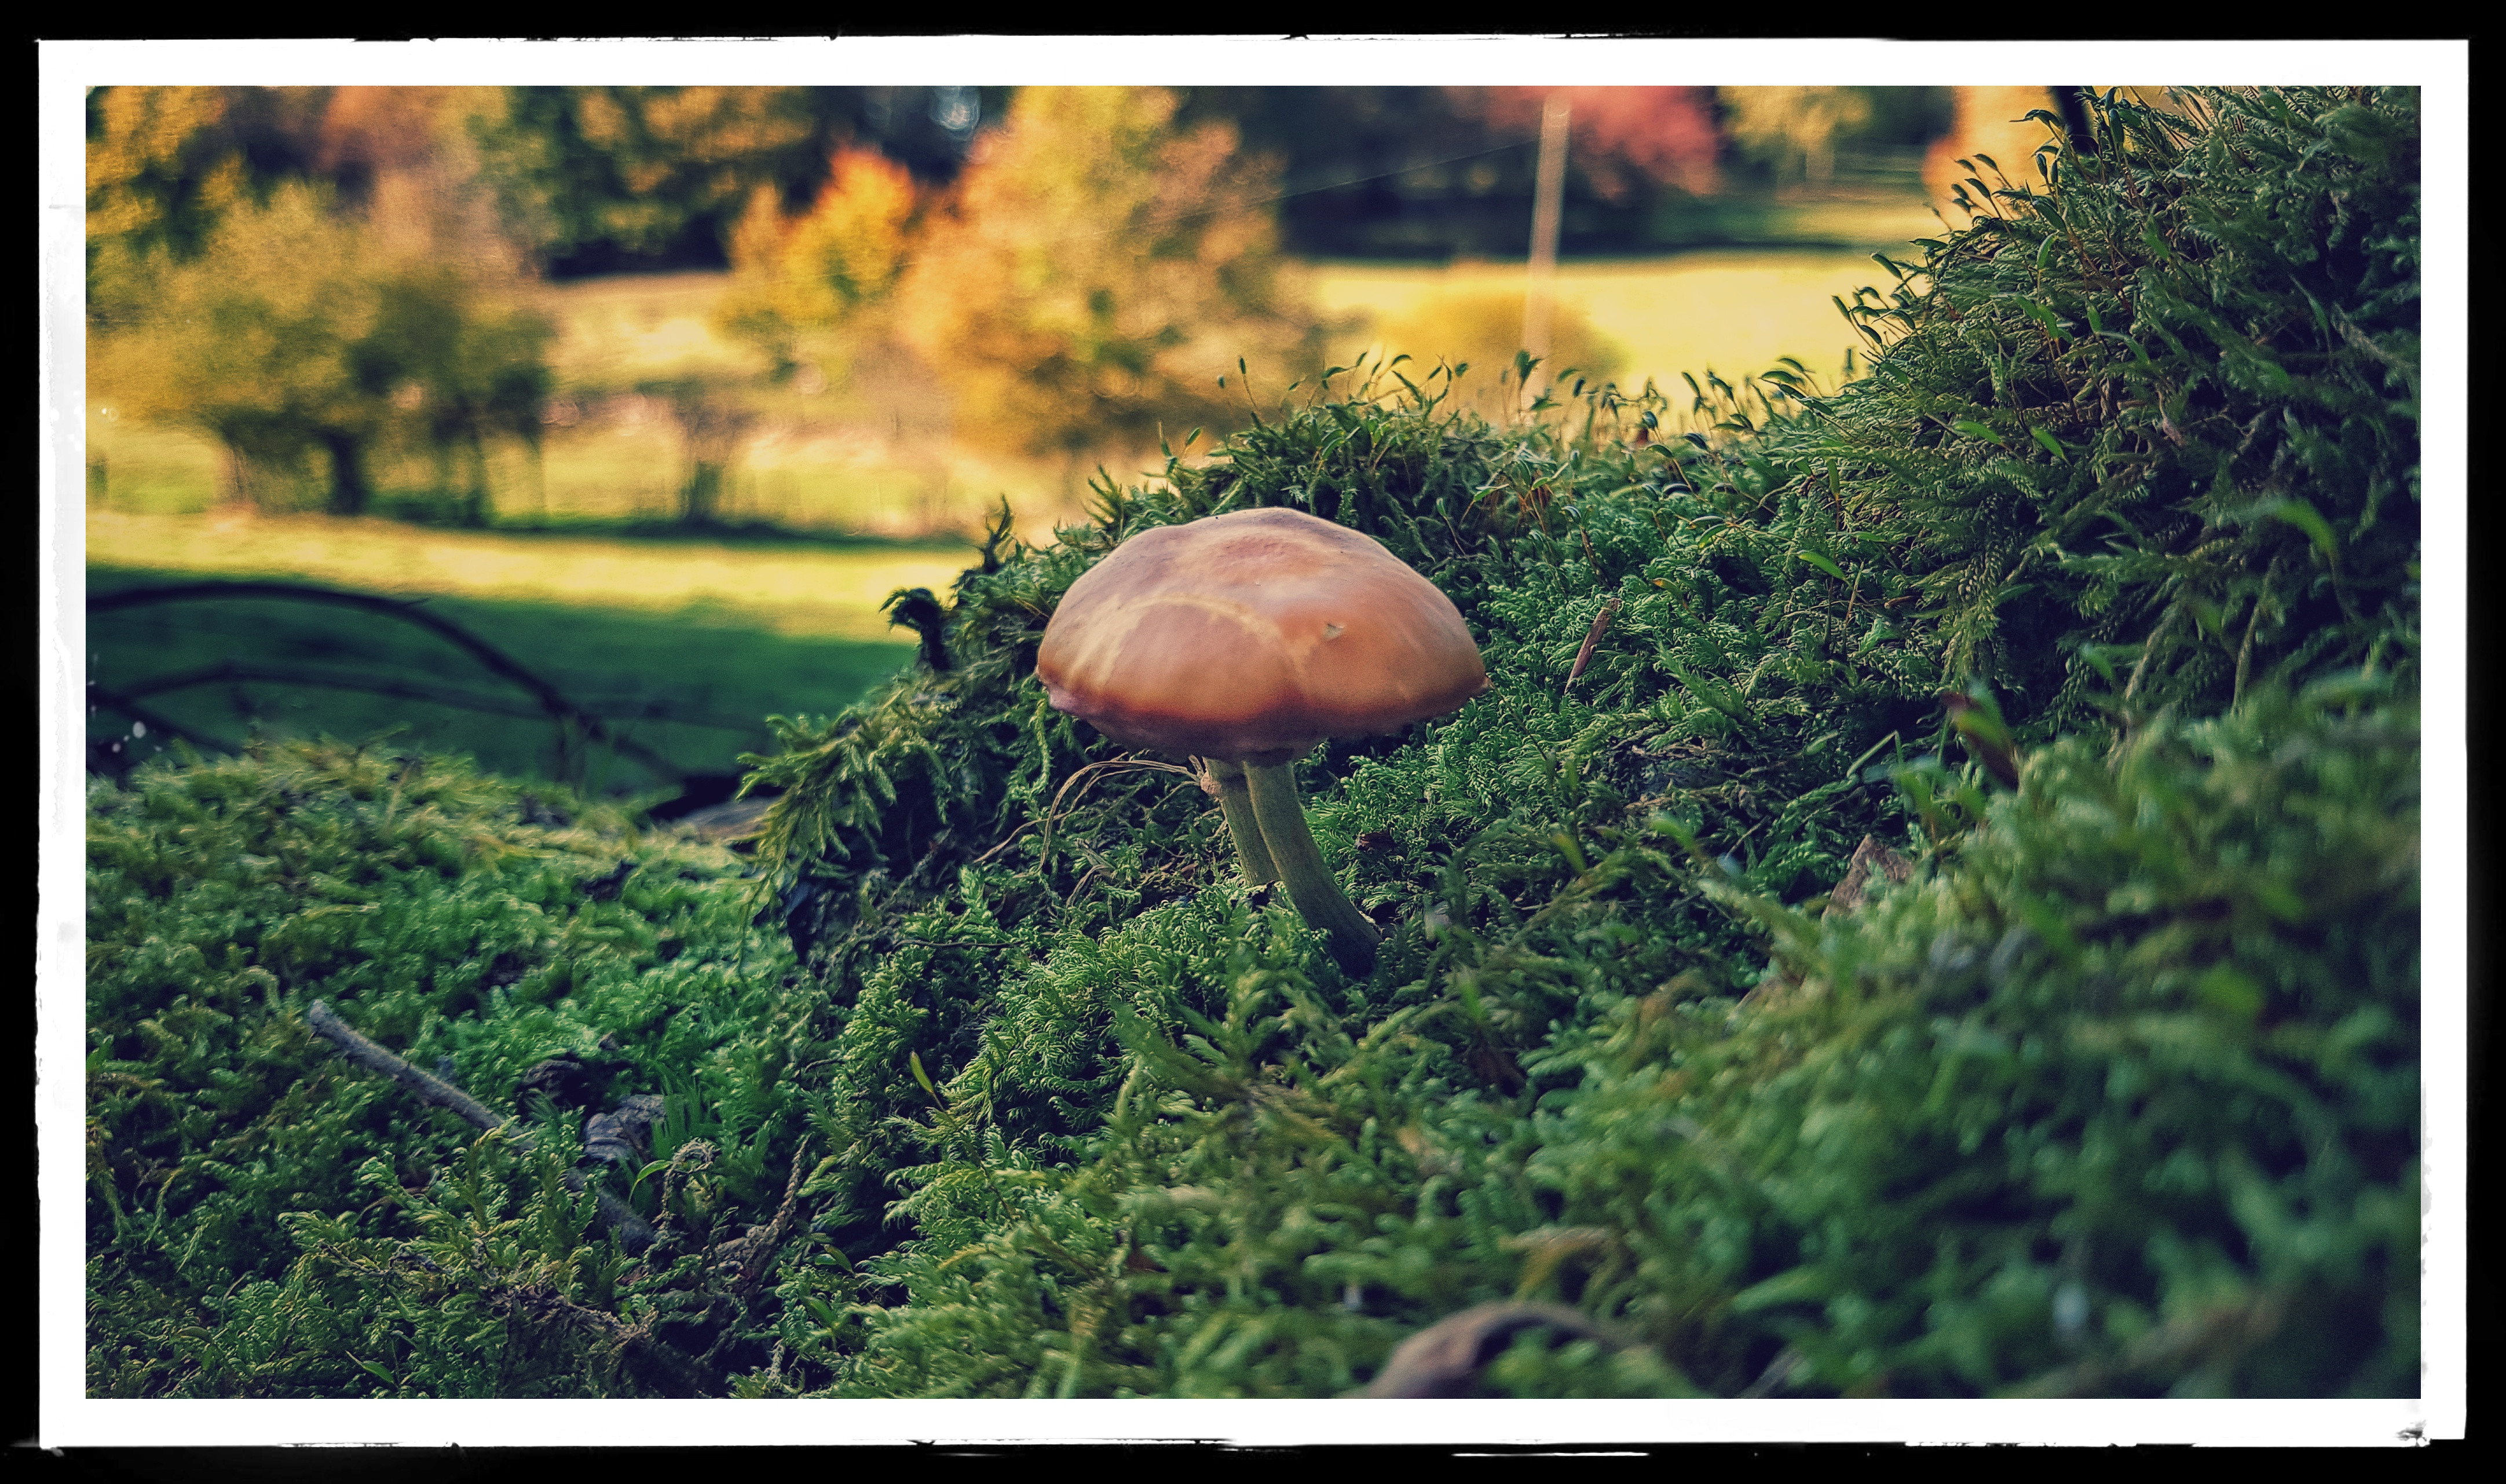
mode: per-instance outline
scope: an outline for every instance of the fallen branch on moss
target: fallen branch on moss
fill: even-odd
[[[1575,683],[1585,671],[1599,641],[1604,635],[1621,607],[1621,600],[1614,595],[1597,613],[1576,655],[1567,678],[1561,689],[1561,696],[1571,691]]]
[[[1893,884],[1901,884],[1913,877],[1914,865],[1895,852],[1880,845],[1874,836],[1865,835],[1851,857],[1845,878],[1833,890],[1822,917],[1832,917],[1859,910],[1871,889],[1871,878],[1875,872]]]
[[[305,1011],[306,1025],[349,1061],[393,1079],[429,1105],[448,1109],[483,1131],[502,1129],[509,1123],[463,1090],[413,1066],[352,1029],[317,999]],[[629,1253],[639,1253],[652,1246],[657,1237],[652,1225],[606,1189],[594,1188],[600,1218],[604,1225]],[[580,1171],[568,1170],[563,1178],[568,1189],[580,1193],[587,1181]],[[515,1148],[527,1151],[532,1141],[525,1131],[511,1135]]]
[[[1502,1301],[1479,1305],[1447,1318],[1410,1337],[1394,1351],[1381,1373],[1359,1395],[1374,1398],[1447,1398],[1478,1396],[1481,1372],[1523,1333],[1537,1329],[1552,1330],[1570,1339],[1592,1340],[1609,1352],[1624,1348],[1627,1342],[1576,1310],[1554,1304]]]

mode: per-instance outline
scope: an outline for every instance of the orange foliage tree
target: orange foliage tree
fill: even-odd
[[[1545,99],[1561,93],[1570,106],[1569,160],[1591,190],[1604,199],[1616,201],[1643,183],[1667,184],[1699,195],[1715,190],[1720,140],[1713,88],[1690,87],[1595,87],[1455,88],[1456,100],[1478,109],[1490,124],[1537,134]]]
[[[1239,155],[1235,130],[1222,123],[1176,130],[1176,97],[1164,88],[1075,88],[1022,89],[1002,127],[983,138],[907,274],[901,306],[907,335],[957,397],[956,433],[970,442],[1026,454],[1062,454],[1073,469],[1087,451],[1142,451],[1197,423],[1217,430],[1242,418],[1241,387],[1221,388],[1242,361],[1277,372],[1282,384],[1312,357],[1313,323],[1284,274],[1273,206],[1275,167]]]

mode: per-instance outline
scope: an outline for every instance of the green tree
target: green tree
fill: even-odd
[[[498,300],[484,285],[447,264],[385,252],[362,223],[334,213],[326,190],[302,182],[281,185],[265,204],[234,204],[220,218],[196,258],[154,265],[145,297],[131,300],[93,336],[93,382],[136,419],[192,427],[227,448],[243,492],[267,498],[308,474],[325,485],[334,513],[361,514],[370,501],[367,455],[380,440],[394,438],[471,452],[473,512],[484,512],[483,439],[495,433],[529,435],[547,380],[543,355],[553,328],[528,310]]]
[[[684,459],[679,488],[680,523],[693,528],[714,524],[741,445],[758,417],[747,396],[753,377],[697,366],[683,366],[666,374],[640,378],[631,383],[634,394],[659,404],[680,433]]]
[[[1158,88],[1033,88],[1018,94],[1004,127],[979,141],[948,215],[936,225],[906,279],[903,314],[909,337],[958,396],[960,437],[1016,451],[1077,459],[1089,450],[1154,447],[1161,430],[1233,423],[1246,405],[1237,390],[1219,386],[1242,359],[1277,371],[1311,354],[1312,320],[1285,281],[1271,205],[1272,165],[1238,155],[1235,129],[1220,123],[1177,131],[1173,94]]]
[[[488,287],[445,265],[413,261],[386,279],[371,343],[362,351],[393,375],[393,407],[406,414],[391,431],[421,445],[436,460],[440,487],[460,489],[466,523],[485,524],[489,511],[487,441],[502,436],[536,449],[541,431],[539,415],[554,382],[545,356],[555,329],[545,317],[525,306],[501,300]]]
[[[600,252],[650,259],[684,250],[692,238],[710,238],[763,183],[783,184],[802,176],[822,157],[806,89],[789,88],[661,87],[534,87],[485,90],[475,98],[465,122],[510,230],[543,260],[563,260]]]

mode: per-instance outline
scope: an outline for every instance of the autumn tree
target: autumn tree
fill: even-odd
[[[108,326],[150,299],[158,269],[198,254],[224,214],[238,206],[263,200],[278,182],[310,165],[326,88],[114,86],[90,89],[86,101],[86,237],[90,325]]]
[[[1450,89],[1458,105],[1479,112],[1492,127],[1536,138],[1544,106],[1552,95],[1561,96],[1569,106],[1568,157],[1579,184],[1600,199],[1617,201],[1646,187],[1671,186],[1696,195],[1715,190],[1720,141],[1713,89],[1694,87],[1622,87],[1581,86],[1553,88],[1518,87]]]
[[[90,89],[86,102],[87,232],[90,247],[117,242],[138,251],[169,250],[179,257],[197,250],[224,210],[241,200],[263,198],[278,181],[310,170],[319,148],[320,120],[332,89],[322,88],[176,87],[117,86]]]
[[[1003,127],[980,138],[951,203],[907,274],[902,310],[908,336],[956,394],[958,436],[1013,451],[1063,455],[1072,471],[1086,451],[1153,448],[1162,429],[1178,438],[1189,425],[1231,426],[1246,406],[1236,375],[1239,358],[1286,381],[1312,352],[1312,321],[1285,279],[1271,204],[1275,167],[1239,155],[1235,130],[1222,123],[1176,129],[1174,94],[1160,88],[1075,88],[1021,90]]]
[[[808,211],[787,215],[772,188],[759,186],[730,244],[734,278],[715,316],[719,329],[765,351],[780,372],[805,363],[838,374],[853,347],[884,330],[918,215],[914,184],[904,167],[872,151],[843,151],[835,159],[829,180]]]
[[[314,163],[320,178],[332,182],[343,206],[354,208],[389,252],[455,261],[470,276],[513,285],[528,275],[530,253],[507,228],[466,124],[475,113],[500,97],[504,89],[393,86],[333,88],[321,117]]]
[[[716,266],[758,190],[770,191],[785,210],[805,209],[824,184],[830,159],[847,149],[873,150],[907,167],[918,183],[937,188],[953,179],[973,139],[1001,115],[1012,89],[995,87],[647,87],[571,86],[457,89],[483,175],[492,183],[510,230],[553,273],[571,274],[664,265]]]
[[[221,211],[245,197],[245,166],[217,129],[226,114],[223,88],[201,87],[135,88],[97,88],[90,97],[87,150],[87,237],[90,269],[102,254],[142,255],[156,249],[195,251]]]
[[[481,94],[466,119],[467,126],[511,231],[544,262],[604,252],[632,259],[662,257],[698,238],[709,241],[760,182],[786,180],[817,154],[806,88],[708,87],[518,87]]]

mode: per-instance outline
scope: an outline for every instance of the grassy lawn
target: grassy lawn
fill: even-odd
[[[90,403],[87,410],[87,494],[91,521],[99,511],[120,510],[164,514],[201,513],[220,500],[220,456],[213,443],[182,430],[132,425],[119,417],[109,404]]]

